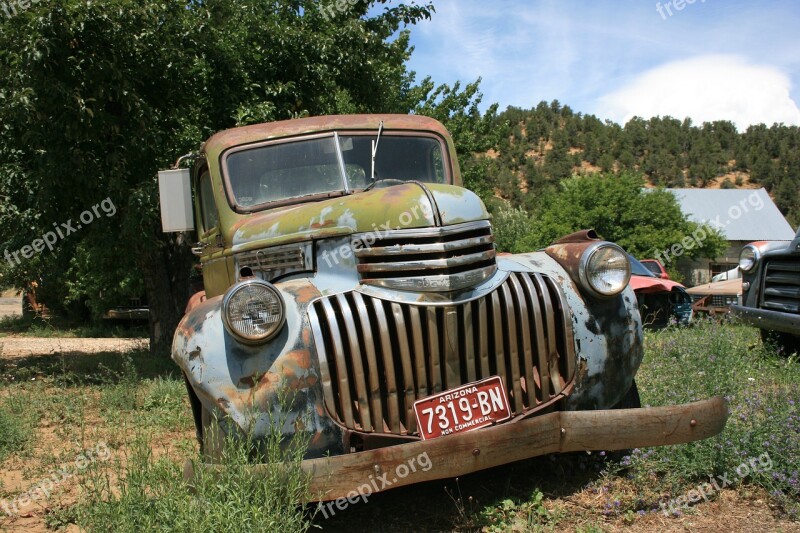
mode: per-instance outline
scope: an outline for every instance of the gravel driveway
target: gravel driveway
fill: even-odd
[[[149,339],[103,338],[44,338],[11,336],[0,338],[0,357],[6,358],[13,357],[25,357],[39,355],[68,354],[91,354],[105,352],[124,352],[134,350],[149,350]]]
[[[21,297],[0,297],[0,321],[4,318],[21,314],[22,310],[21,302],[22,302]]]

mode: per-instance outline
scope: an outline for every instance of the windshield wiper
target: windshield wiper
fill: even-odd
[[[380,121],[377,137],[372,143],[372,155],[371,176],[371,180],[373,186],[376,181],[376,159],[378,147],[381,138],[384,125],[384,121]]]

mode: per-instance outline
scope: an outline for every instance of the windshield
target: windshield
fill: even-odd
[[[225,158],[227,182],[236,204],[245,208],[310,196],[363,190],[371,184],[372,142],[375,138],[375,132],[355,135],[319,137],[266,145],[234,151]],[[414,180],[431,183],[447,183],[442,143],[435,137],[383,134],[376,157],[375,180]]]
[[[662,273],[659,267],[655,262],[649,261],[640,261],[640,263],[652,273],[658,276]]]
[[[632,275],[644,276],[649,277],[657,277],[640,262],[632,256],[628,255],[630,261],[631,267],[631,271]]]

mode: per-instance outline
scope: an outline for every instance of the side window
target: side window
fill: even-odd
[[[212,184],[210,173],[206,170],[200,177],[200,185],[199,189],[202,220],[203,224],[203,233],[206,233],[218,226],[219,219],[217,210],[214,199]]]

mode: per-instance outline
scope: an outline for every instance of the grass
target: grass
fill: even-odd
[[[18,315],[0,319],[0,338],[11,334],[19,336],[46,338],[149,338],[148,324],[144,324],[102,320],[87,324],[74,322],[61,317],[25,317]]]
[[[96,463],[81,479],[83,496],[75,511],[77,523],[87,531],[117,531],[122,532],[157,531],[184,532],[213,531],[223,533],[244,531],[263,532],[305,532],[311,527],[302,509],[297,503],[308,498],[308,479],[298,467],[305,449],[301,445],[286,451],[280,445],[281,435],[274,430],[267,439],[269,452],[256,459],[260,462],[279,462],[290,465],[289,469],[269,471],[266,476],[254,477],[247,468],[254,455],[259,453],[252,440],[227,438],[225,451],[221,460],[223,467],[218,473],[200,469],[189,487],[183,481],[180,465],[166,457],[154,458],[152,440],[145,434],[137,434],[126,450],[124,457],[118,457],[109,464]]]
[[[777,357],[769,347],[762,346],[755,329],[747,327],[701,320],[692,328],[658,332],[648,335],[646,342],[647,359],[638,379],[644,405],[664,405],[688,402],[715,395],[725,396],[729,400],[731,413],[725,431],[715,438],[684,445],[645,451],[635,450],[620,466],[629,468],[628,476],[641,488],[640,499],[647,501],[648,497],[667,489],[673,494],[684,492],[713,476],[727,475],[732,483],[763,488],[772,496],[774,504],[791,519],[798,519],[800,496],[800,364],[795,358]],[[756,468],[749,464],[753,458],[760,459]],[[634,510],[644,510],[640,503]]]
[[[0,402],[0,462],[10,453],[18,453],[22,452],[30,441],[32,436],[31,425],[32,422],[31,417],[24,404],[24,399],[11,396]]]
[[[285,449],[278,434],[273,431],[266,447],[253,448],[246,439],[229,443],[224,461],[229,467],[217,475],[200,471],[191,495],[181,476],[185,457],[199,458],[184,382],[173,362],[144,352],[0,359],[0,465],[4,471],[18,471],[25,481],[20,487],[0,486],[0,498],[12,499],[101,442],[111,451],[109,461],[95,461],[57,489],[40,515],[42,523],[54,530],[74,524],[87,531],[305,531],[312,527],[330,531],[478,531],[599,531],[641,523],[645,527],[681,519],[679,515],[701,513],[706,506],[674,506],[673,518],[663,517],[664,506],[714,477],[727,476],[741,498],[766,498],[774,517],[799,521],[800,419],[800,362],[780,357],[762,344],[755,329],[722,322],[698,321],[694,326],[646,333],[646,356],[637,378],[644,405],[669,405],[719,395],[729,398],[732,413],[725,431],[719,437],[684,445],[633,451],[618,461],[610,460],[601,453],[543,457],[450,480],[421,484],[372,496],[367,504],[355,505],[327,519],[296,505],[308,488],[298,470],[276,471],[268,478],[254,479],[245,467],[249,459],[298,463],[303,447]],[[0,529],[14,529],[16,522],[0,513]],[[736,473],[743,463],[750,465],[745,476]],[[709,495],[710,502],[720,497],[716,491]]]

